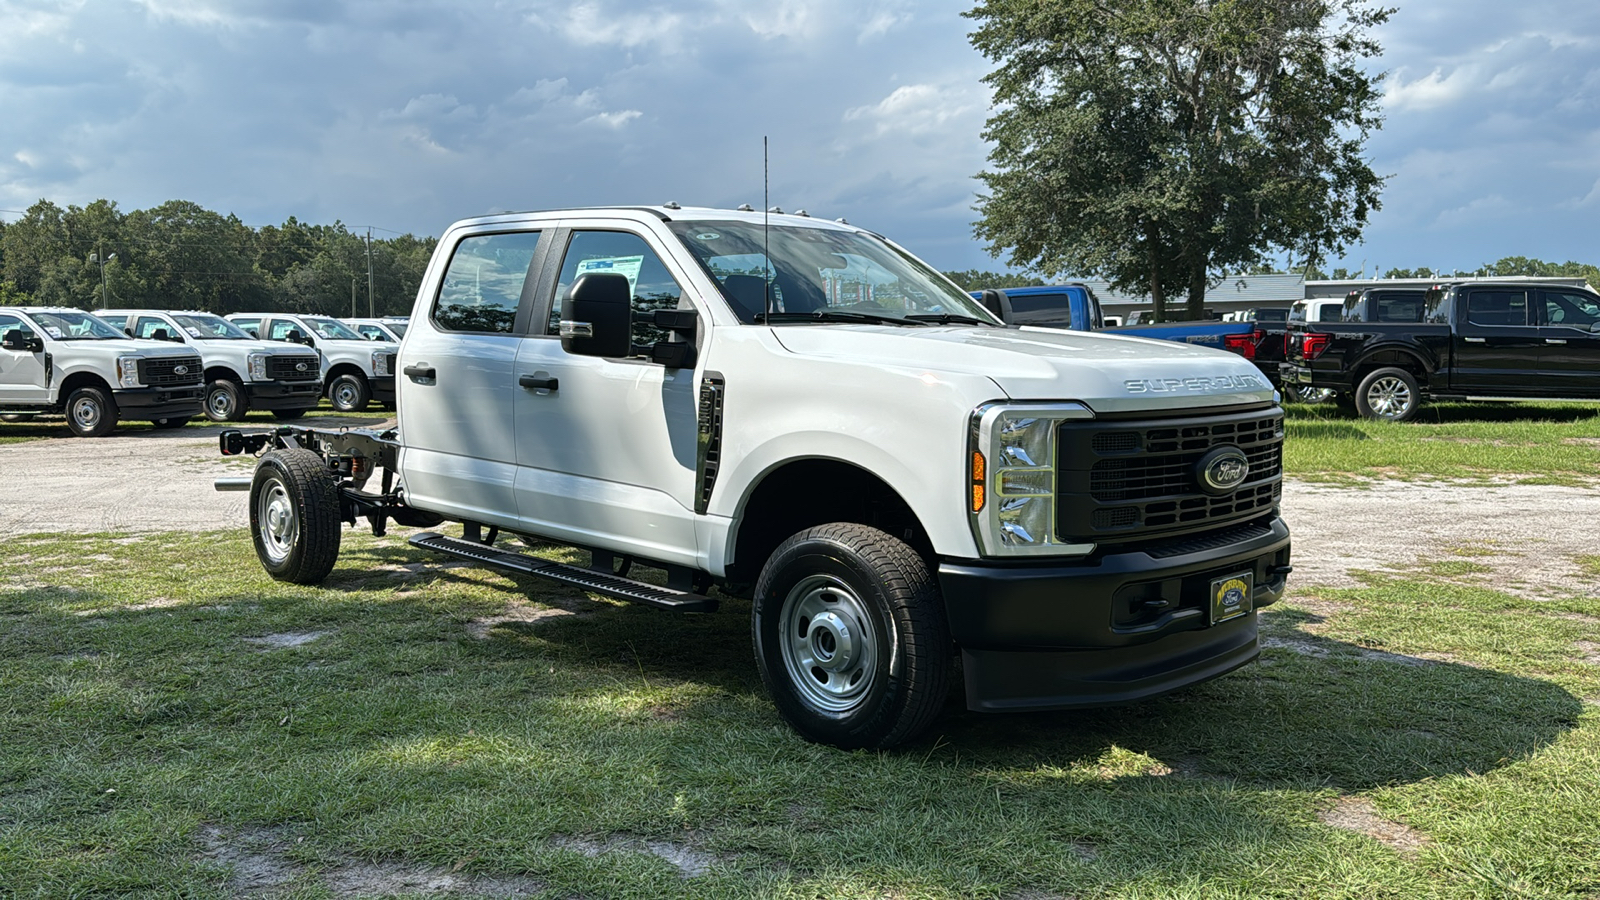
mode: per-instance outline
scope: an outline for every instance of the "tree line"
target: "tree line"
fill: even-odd
[[[372,307],[377,315],[408,314],[437,239],[407,234],[366,239],[343,224],[313,225],[291,217],[281,225],[252,226],[189,201],[173,200],[149,209],[122,212],[114,201],[99,199],[85,206],[62,206],[41,199],[13,222],[0,222],[0,302],[83,308],[147,308],[203,310],[220,314],[249,311],[279,311],[349,316],[367,314],[369,253],[372,273]]]

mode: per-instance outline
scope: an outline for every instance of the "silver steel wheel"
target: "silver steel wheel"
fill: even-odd
[[[212,419],[221,421],[231,419],[235,412],[235,404],[231,391],[219,388],[208,392],[206,400],[208,414]]]
[[[98,427],[105,413],[102,404],[92,397],[84,396],[76,399],[72,404],[69,412],[74,423],[83,431],[93,431]]]
[[[1415,401],[1414,393],[1406,381],[1396,376],[1385,376],[1374,381],[1367,387],[1366,400],[1375,415],[1386,419],[1403,417],[1411,408]]]
[[[299,537],[299,523],[297,514],[284,482],[277,478],[273,478],[259,496],[258,518],[260,523],[261,545],[265,553],[273,563],[281,563],[288,558]]]
[[[864,601],[843,581],[830,575],[813,575],[800,580],[787,594],[779,624],[780,650],[790,682],[804,701],[815,708],[835,713],[849,711],[867,697],[877,677],[879,642],[875,623]]]
[[[334,387],[331,403],[334,407],[343,411],[349,411],[354,409],[359,398],[359,392],[356,385],[348,381],[342,381]]]

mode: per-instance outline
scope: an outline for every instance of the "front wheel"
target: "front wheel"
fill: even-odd
[[[1363,378],[1355,393],[1355,406],[1360,415],[1366,418],[1398,422],[1406,421],[1414,417],[1420,405],[1420,392],[1417,378],[1405,369],[1389,367],[1375,370]]]
[[[210,382],[207,386],[204,398],[204,412],[209,419],[216,422],[230,422],[242,420],[249,408],[242,385],[227,378],[220,378]]]
[[[331,571],[338,556],[342,535],[337,485],[321,455],[305,449],[274,450],[262,456],[255,473],[250,494],[250,524],[256,552],[264,568],[274,579],[299,584],[319,584]]]
[[[758,667],[780,713],[804,738],[846,749],[888,747],[914,738],[934,721],[947,697],[952,664],[951,642],[936,583],[924,560],[902,541],[869,526],[836,522],[802,531],[781,544],[764,566],[755,590],[752,625]]]
[[[112,433],[118,422],[119,412],[109,393],[105,389],[95,386],[85,386],[72,390],[65,405],[67,425],[74,434],[81,437],[99,437]]]
[[[365,378],[359,374],[348,373],[337,376],[329,385],[327,392],[331,406],[341,412],[359,412],[365,410],[371,396],[369,384]]]

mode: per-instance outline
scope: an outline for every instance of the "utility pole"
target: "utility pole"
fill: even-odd
[[[357,278],[352,275],[351,284],[351,318],[357,318]]]
[[[367,230],[366,242],[366,246],[368,270],[368,283],[369,317],[375,317],[374,281],[371,242],[371,234],[372,230],[370,225]]]

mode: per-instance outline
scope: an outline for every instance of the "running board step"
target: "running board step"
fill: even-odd
[[[409,541],[412,545],[459,558],[529,575],[553,580],[613,598],[680,612],[714,612],[719,605],[716,599],[552,561],[529,555],[499,550],[493,547],[431,532],[423,532],[412,536]]]

